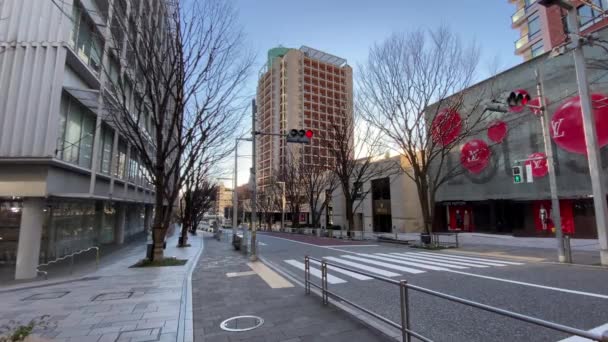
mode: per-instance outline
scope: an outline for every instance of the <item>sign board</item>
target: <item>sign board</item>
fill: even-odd
[[[533,170],[532,165],[531,163],[527,163],[525,166],[526,182],[529,183],[533,183]]]

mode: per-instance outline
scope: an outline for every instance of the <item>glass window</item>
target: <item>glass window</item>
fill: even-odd
[[[578,7],[578,13],[580,28],[583,29],[593,24],[593,11],[590,6],[584,5],[580,7]]]
[[[90,66],[96,72],[100,72],[101,63],[101,59],[103,48],[103,44],[99,33],[96,29],[95,25],[88,15],[87,11],[82,6],[79,1],[76,0],[74,6],[72,6],[72,14],[73,24],[69,43],[72,48],[84,62]]]
[[[539,32],[540,32],[541,28],[540,17],[537,15],[529,19],[528,24],[528,35],[530,38],[532,37]]]
[[[57,147],[57,157],[71,163],[77,164],[83,167],[90,168],[91,164],[93,139],[95,132],[95,116],[89,113],[87,109],[73,99],[67,93],[63,93],[60,118],[59,137]]]
[[[533,58],[538,56],[544,53],[544,46],[542,38],[541,40],[535,43],[531,46],[531,55]]]
[[[110,165],[112,156],[112,152],[114,133],[110,127],[103,125],[102,127],[100,139],[100,150],[98,164],[98,171],[105,174],[110,174]]]

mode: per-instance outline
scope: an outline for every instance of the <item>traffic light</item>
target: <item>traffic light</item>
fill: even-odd
[[[527,105],[531,98],[527,91],[523,90],[524,89],[521,89],[511,92],[507,99],[507,103],[511,112],[518,112],[522,110]]]
[[[523,179],[522,168],[521,166],[513,166],[512,168],[513,180],[514,184],[516,184],[523,183]]]
[[[310,144],[312,136],[314,135],[312,130],[303,130],[291,129],[288,134],[286,139],[287,143],[291,143]]]

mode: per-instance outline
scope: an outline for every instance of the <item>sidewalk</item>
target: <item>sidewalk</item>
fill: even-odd
[[[190,236],[189,241],[193,247],[185,248],[177,248],[177,235],[168,241],[165,255],[189,260],[185,266],[134,268],[128,268],[145,256],[145,243],[120,253],[121,259],[114,258],[83,278],[66,279],[54,285],[44,282],[24,284],[18,287],[4,288],[0,289],[0,325],[12,320],[17,320],[24,324],[43,315],[50,315],[51,328],[42,337],[52,341],[93,341],[97,342],[114,341],[142,342],[149,341],[192,341],[191,304],[190,288],[188,278],[202,251],[202,236]]]
[[[193,312],[195,341],[213,342],[254,341],[268,342],[277,341],[293,342],[304,341],[348,341],[389,341],[385,337],[363,325],[347,314],[332,306],[324,306],[319,298],[313,295],[306,296],[302,287],[296,286],[284,288],[272,288],[247,266],[248,260],[244,255],[233,250],[230,244],[225,241],[219,242],[206,237],[203,254],[193,273]],[[255,315],[264,319],[264,324],[258,328],[244,332],[229,332],[220,329],[220,323],[231,317],[240,315]],[[241,273],[239,276],[228,277],[226,273]]]

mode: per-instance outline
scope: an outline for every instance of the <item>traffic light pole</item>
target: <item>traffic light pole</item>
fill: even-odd
[[[608,209],[606,197],[604,180],[602,177],[602,170],[595,121],[592,109],[589,93],[589,86],[587,76],[582,44],[580,42],[580,32],[576,8],[572,6],[568,11],[568,24],[572,31],[571,39],[575,46],[573,52],[575,68],[577,77],[582,114],[584,132],[587,149],[587,155],[589,162],[589,166],[594,204],[596,223],[600,248],[600,257],[602,265],[608,265]]]
[[[544,95],[544,89],[540,72],[536,69],[537,89],[537,93],[541,102],[540,103],[540,110],[541,114],[539,115],[541,124],[545,151],[547,158],[547,165],[548,169],[552,207],[551,214],[555,229],[555,236],[557,241],[558,257],[559,262],[571,263],[569,255],[565,253],[563,233],[561,221],[561,214],[557,190],[557,185],[554,160],[554,153],[549,131],[548,125],[550,121],[548,112],[546,106],[546,101]]]
[[[251,252],[250,261],[257,261],[257,250],[256,245],[257,217],[256,209],[257,211],[257,190],[256,149],[256,136],[258,132],[256,130],[256,122],[257,108],[255,100],[252,100],[252,165],[251,170],[253,181],[253,185],[251,204],[252,208],[251,217]]]

